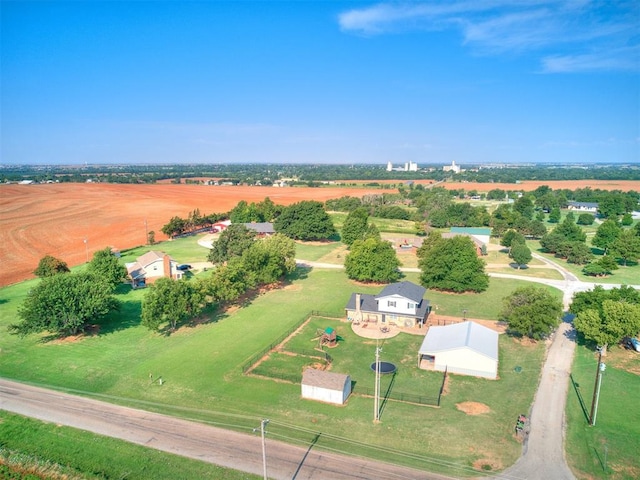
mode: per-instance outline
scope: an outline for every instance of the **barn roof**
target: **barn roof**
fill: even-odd
[[[454,350],[464,348],[468,348],[497,361],[498,359],[498,332],[471,321],[464,322],[445,326],[434,326],[430,327],[419,350],[420,355],[432,355],[439,352]]]
[[[305,385],[323,388],[331,390],[337,390],[342,391],[345,385],[350,379],[349,375],[319,370],[311,368],[304,369],[302,380],[302,384]]]

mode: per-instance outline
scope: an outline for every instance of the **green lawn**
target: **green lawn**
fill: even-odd
[[[594,277],[585,275],[581,272],[584,266],[570,263],[558,258],[553,255],[543,251],[540,246],[539,242],[535,241],[531,247],[532,251],[537,253],[551,260],[560,265],[578,277],[579,280],[586,282],[600,283],[629,284],[640,284],[640,264],[630,265],[626,267],[622,266],[618,269],[613,271],[613,274],[607,277]],[[600,258],[598,254],[595,259]]]
[[[640,458],[637,453],[640,442],[640,411],[639,407],[640,389],[640,354],[615,347],[602,359],[607,366],[603,374],[595,426],[589,426],[588,417],[592,405],[597,361],[597,355],[591,350],[579,344],[572,368],[573,385],[569,388],[566,413],[568,426],[566,440],[566,449],[568,461],[579,479],[605,478],[619,480],[640,478]]]
[[[189,236],[159,243],[154,245],[146,245],[124,250],[121,251],[121,259],[123,263],[135,261],[137,257],[141,256],[151,250],[156,250],[161,251],[169,255],[179,263],[205,262],[209,250],[196,242],[205,236],[205,234],[199,234],[197,235]]]
[[[0,410],[0,478],[20,478],[116,479],[163,479],[172,480],[178,478],[211,478],[233,480],[262,478],[257,476],[158,451],[141,446],[75,429],[27,418]],[[27,472],[32,472],[33,476],[27,476]]]
[[[301,400],[299,386],[241,374],[241,365],[302,319],[312,309],[341,315],[352,291],[378,293],[381,287],[357,285],[349,281],[342,271],[314,269],[300,272],[287,287],[252,298],[245,308],[212,318],[210,323],[184,328],[167,338],[140,327],[138,317],[144,290],[121,289],[122,310],[101,324],[99,335],[79,339],[42,343],[37,335],[21,338],[6,334],[0,335],[0,375],[146,409],[202,420],[247,432],[262,418],[271,418],[270,431],[273,437],[308,445],[319,431],[324,434],[317,448],[330,448],[398,461],[421,468],[439,468],[433,463],[436,457],[455,463],[462,476],[472,463],[489,453],[469,450],[472,436],[460,433],[474,426],[478,443],[485,429],[503,431],[497,454],[505,466],[519,454],[519,445],[510,437],[512,412],[470,418],[457,411],[449,399],[440,410],[394,402],[385,407],[383,422],[378,425],[371,424],[372,398],[355,396],[344,409]],[[492,280],[490,290],[483,295],[451,295],[429,292],[426,296],[440,306],[440,313],[461,314],[463,306],[469,309],[469,316],[490,317],[503,296],[519,282]],[[501,382],[466,379],[452,383],[450,399],[485,402],[498,413],[509,407],[494,403],[492,390],[509,376],[511,368],[505,363]],[[0,289],[0,331],[15,320],[16,308],[37,280]],[[426,446],[414,439],[429,439],[434,428],[446,429],[451,439],[461,435],[461,446],[446,452],[435,442],[428,440]],[[514,412],[528,408],[536,384],[525,381],[522,403],[513,405]],[[402,354],[412,365],[418,340],[417,336]],[[164,386],[149,382],[149,373],[164,377]],[[465,393],[467,382],[475,389],[472,399]],[[527,362],[534,371],[540,356]],[[457,418],[458,426],[449,425],[446,418]],[[412,453],[408,456],[397,456],[400,451]],[[445,409],[454,417],[441,416]],[[386,348],[391,356],[393,348],[390,343]],[[370,444],[366,449],[360,445],[363,441]],[[407,279],[417,281],[417,273]]]

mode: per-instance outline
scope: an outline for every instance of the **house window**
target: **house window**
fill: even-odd
[[[396,305],[396,301],[388,301],[388,307],[394,307],[395,309]]]
[[[415,308],[415,304],[410,302],[406,305],[409,307],[407,308],[411,310]]]

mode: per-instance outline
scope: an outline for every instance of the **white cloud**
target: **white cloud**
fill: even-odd
[[[638,42],[640,7],[636,1],[596,2],[585,0],[491,0],[477,1],[456,0],[448,2],[416,2],[382,3],[341,13],[337,20],[342,31],[367,35],[377,35],[415,30],[430,31],[452,29],[460,32],[462,44],[480,54],[495,54],[545,51],[541,70],[545,73],[604,70],[640,70],[640,56],[630,45]]]

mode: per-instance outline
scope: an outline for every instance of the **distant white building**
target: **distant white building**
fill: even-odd
[[[394,167],[392,163],[388,161],[387,165],[386,170],[390,172],[395,170],[396,171],[408,171],[417,172],[418,170],[418,164],[410,161],[405,163],[403,164],[405,165],[398,167]]]
[[[443,165],[443,171],[447,172],[448,171],[455,173],[460,173],[461,170],[459,166],[455,164],[455,161],[452,161],[450,166],[445,165],[444,167]]]

